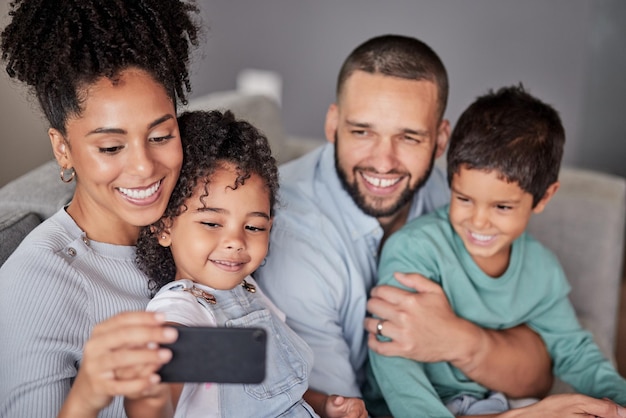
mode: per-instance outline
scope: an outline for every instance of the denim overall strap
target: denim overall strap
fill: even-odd
[[[216,298],[216,304],[202,304],[214,313],[218,326],[233,327],[258,327],[266,330],[268,338],[265,380],[259,384],[219,384],[220,409],[222,417],[318,417],[302,397],[308,386],[308,377],[312,364],[312,352],[306,343],[270,310],[259,293],[254,293],[240,285],[230,290],[215,290],[211,292]]]

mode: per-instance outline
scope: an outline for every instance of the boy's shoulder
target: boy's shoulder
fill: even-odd
[[[390,236],[384,246],[404,246],[406,242],[410,242],[413,249],[422,242],[427,246],[431,246],[433,242],[449,241],[453,234],[453,229],[449,222],[448,213],[448,204],[432,212],[419,216],[409,221],[398,230]]]
[[[449,213],[449,203],[431,212],[422,215],[410,220],[395,233],[412,235],[417,234],[422,234],[426,231],[434,231],[441,232],[443,229],[447,231],[450,227],[448,211]]]
[[[532,258],[534,262],[538,261],[542,259],[548,262],[560,264],[556,255],[551,249],[547,247],[537,239],[526,229],[522,236],[524,240],[524,244],[526,249],[525,254],[525,258]]]

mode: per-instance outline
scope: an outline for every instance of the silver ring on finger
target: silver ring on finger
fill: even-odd
[[[376,334],[379,336],[383,336],[382,332],[383,330],[383,325],[385,321],[384,319],[380,319],[377,324],[376,327]]]

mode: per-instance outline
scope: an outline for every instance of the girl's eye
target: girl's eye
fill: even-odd
[[[210,228],[216,228],[220,226],[219,224],[211,222],[201,222],[201,224]]]
[[[99,152],[105,154],[115,154],[119,152],[123,147],[124,146],[112,146],[114,147],[110,147],[98,148]]]
[[[465,202],[469,202],[469,199],[465,197],[461,196],[456,196],[456,198],[458,201]]]

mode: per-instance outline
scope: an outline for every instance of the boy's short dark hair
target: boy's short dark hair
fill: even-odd
[[[438,55],[426,44],[418,39],[406,36],[389,34],[375,37],[364,42],[355,48],[345,60],[339,72],[336,91],[338,99],[347,78],[356,71],[362,71],[372,74],[379,74],[411,80],[424,80],[432,82],[437,86],[438,98],[438,116],[441,121],[446,108],[449,88],[447,72],[444,65]]]
[[[448,181],[451,185],[453,175],[462,167],[487,171],[497,171],[502,178],[509,182],[516,182],[521,189],[533,195],[533,207],[542,199],[548,187],[557,181],[565,142],[565,133],[558,112],[552,107],[529,94],[521,84],[518,86],[504,87],[495,92],[491,89],[488,94],[480,97],[466,109],[460,117],[451,135],[447,158],[447,167]]]

